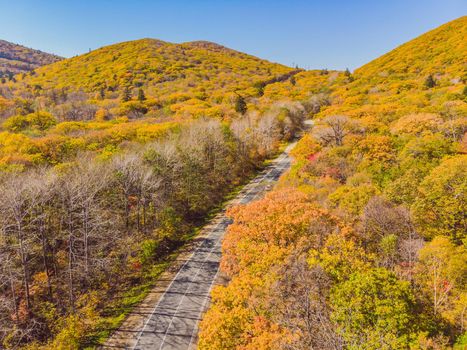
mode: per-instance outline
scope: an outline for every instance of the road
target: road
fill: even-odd
[[[186,350],[195,348],[197,336],[198,324],[209,303],[211,289],[216,279],[221,255],[221,245],[224,234],[231,221],[222,210],[204,229],[201,239],[179,269],[175,276],[160,295],[154,307],[145,311],[145,320],[136,331],[132,331],[131,339],[124,344],[103,346],[104,349],[117,348],[136,350]],[[291,160],[289,156],[289,152],[295,144],[290,144],[281,155],[272,161],[270,165],[248,184],[241,191],[227,206],[248,203],[264,195],[290,166]]]

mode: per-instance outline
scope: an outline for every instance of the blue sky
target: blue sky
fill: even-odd
[[[467,14],[467,0],[311,0],[307,1],[297,0],[278,1],[274,0],[194,0],[190,1],[108,0],[0,0],[0,38],[67,57],[116,42],[150,37],[172,42],[182,42],[196,40],[207,40],[219,43],[231,48],[288,65],[298,65],[303,68],[354,69],[407,41],[446,22]]]

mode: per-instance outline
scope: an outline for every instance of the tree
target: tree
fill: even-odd
[[[467,279],[467,252],[464,246],[460,246],[456,247],[447,237],[438,236],[419,251],[419,260],[416,266],[415,280],[430,300],[434,315],[442,315],[458,326],[458,329],[465,330],[467,319],[465,316],[467,305],[465,304]],[[456,308],[455,306],[460,300],[461,304]]]
[[[274,320],[288,329],[296,337],[280,337],[273,348],[277,347],[278,343],[283,346],[279,348],[294,349],[309,349],[340,350],[342,341],[336,332],[335,326],[330,319],[330,310],[326,300],[332,282],[322,267],[314,266],[310,268],[304,257],[292,256],[290,260],[279,270],[280,279],[272,287],[271,303],[274,314]]]
[[[417,113],[406,115],[400,118],[392,125],[391,130],[392,134],[406,134],[415,136],[419,136],[426,133],[434,133],[438,131],[443,121],[438,114],[431,113]]]
[[[290,81],[291,85],[295,86],[296,84],[296,80],[295,76],[291,76]]]
[[[146,99],[145,93],[144,92],[142,88],[141,87],[138,91],[138,101],[140,102],[144,102]]]
[[[409,210],[402,206],[396,206],[391,202],[380,196],[375,196],[369,200],[363,211],[361,223],[361,236],[368,251],[376,252],[380,265],[393,269],[395,265],[402,262],[406,263],[408,279],[411,280],[412,272],[419,250],[423,244],[423,240],[418,235],[411,220]]]
[[[344,73],[344,74],[347,78],[349,82],[352,82],[354,79],[352,75],[352,74],[348,68],[347,67]]]
[[[434,79],[432,74],[431,74],[429,75],[428,75],[425,81],[425,83],[424,83],[427,88],[434,88],[432,87],[436,86],[436,82],[435,79]]]
[[[398,280],[395,275],[383,268],[375,268],[365,272],[359,272],[352,274],[348,280],[333,287],[330,296],[330,301],[332,310],[331,318],[337,325],[337,331],[343,338],[346,349],[384,349],[388,350],[399,349],[407,349],[415,334],[414,320],[416,315],[414,305],[415,299],[411,291],[409,283]]]
[[[346,237],[342,234],[331,234],[325,241],[323,246],[318,249],[314,248],[309,251],[308,263],[311,268],[321,267],[333,281],[339,283],[347,280],[352,273],[366,271],[371,268],[371,264],[375,258],[372,254],[368,254],[353,240]]]
[[[125,86],[123,89],[121,98],[122,102],[127,102],[131,100],[132,99],[132,95],[131,88],[129,86]]]
[[[243,115],[247,112],[247,105],[244,98],[240,95],[237,95],[235,102],[235,111]]]
[[[467,155],[459,155],[454,157],[445,159],[438,167],[434,168],[421,184],[419,188],[419,195],[413,206],[413,210],[415,221],[421,229],[421,233],[427,237],[433,237],[436,235],[444,235],[450,237],[454,243],[459,244],[465,239],[467,230],[467,218],[465,214],[467,203],[466,192],[467,194],[467,169],[465,165],[467,161]]]
[[[344,137],[349,134],[355,123],[349,117],[341,115],[332,115],[324,118],[318,122],[316,126],[313,130],[313,134],[325,145],[334,144],[332,145],[341,146],[343,143]]]
[[[151,190],[155,190],[158,184],[158,180],[154,176],[153,172],[143,161],[139,154],[129,153],[114,157],[112,167],[113,174],[119,194],[122,200],[124,215],[125,229],[129,232],[132,222],[132,208],[136,211],[134,221],[139,232],[146,229],[147,219],[146,214],[148,206],[151,200]]]
[[[362,185],[354,186],[344,185],[337,188],[333,193],[328,196],[329,201],[334,207],[338,207],[348,213],[355,216],[360,215],[368,201],[375,195],[377,194],[377,189],[371,184],[360,184]]]

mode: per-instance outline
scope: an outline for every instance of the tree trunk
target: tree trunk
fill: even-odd
[[[27,264],[27,258],[24,245],[23,228],[21,222],[18,222],[17,226],[18,232],[17,230],[20,250],[20,255],[21,263],[23,274],[23,282],[25,290],[26,296],[26,301],[27,313],[29,314],[31,307],[30,295],[29,284],[29,272]]]

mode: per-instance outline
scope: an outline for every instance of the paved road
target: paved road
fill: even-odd
[[[138,332],[133,347],[128,348],[135,350],[186,350],[194,347],[197,334],[198,323],[209,302],[209,296],[219,268],[219,263],[221,256],[221,242],[226,229],[231,222],[223,212],[215,217],[203,239],[188,258],[157,302],[143,326]],[[292,144],[261,173],[247,185],[243,189],[228,205],[244,204],[252,201],[267,192],[278,179],[284,171],[290,167],[289,151],[294,145]]]

